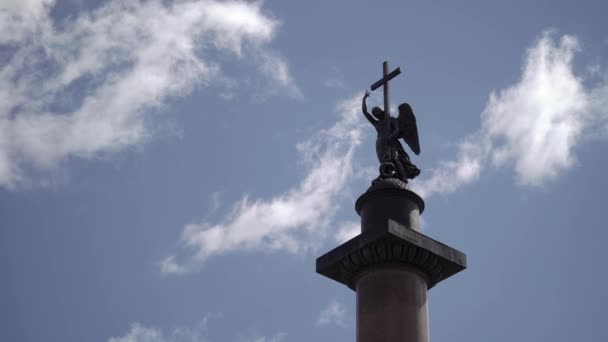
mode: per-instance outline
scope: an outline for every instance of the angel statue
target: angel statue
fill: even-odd
[[[380,163],[380,178],[397,178],[407,183],[407,179],[412,179],[419,175],[420,171],[414,164],[412,164],[408,155],[399,141],[401,137],[417,156],[420,152],[420,148],[416,120],[412,110],[409,104],[405,103],[398,106],[399,116],[395,118],[388,115],[379,107],[373,107],[371,113],[368,113],[366,100],[370,95],[369,91],[366,91],[362,101],[362,110],[364,115],[375,128],[377,132],[376,149],[377,156]]]

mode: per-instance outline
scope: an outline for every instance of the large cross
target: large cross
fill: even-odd
[[[400,74],[401,72],[399,67],[389,73],[388,71],[389,69],[388,62],[384,60],[383,65],[383,77],[375,83],[371,85],[371,92],[383,85],[384,101],[384,111],[386,115],[390,115],[389,112],[390,108],[389,89],[389,81],[393,78]]]

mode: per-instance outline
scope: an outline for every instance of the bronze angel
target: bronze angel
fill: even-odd
[[[371,115],[367,110],[366,100],[371,95],[367,90],[362,101],[362,110],[364,115],[376,129],[377,133],[376,148],[377,157],[380,163],[380,177],[385,178],[396,177],[407,183],[407,179],[412,179],[419,175],[420,171],[414,164],[412,164],[408,155],[399,141],[402,138],[417,156],[420,152],[420,147],[415,116],[409,104],[405,103],[398,106],[399,116],[396,118],[386,115],[384,111],[378,107],[373,107]]]

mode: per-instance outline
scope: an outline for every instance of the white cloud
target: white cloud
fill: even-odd
[[[329,78],[323,81],[323,85],[328,88],[345,88],[345,84],[344,83],[341,79],[335,78]]]
[[[200,267],[208,258],[234,251],[285,251],[293,253],[314,249],[324,237],[329,222],[338,208],[338,198],[353,176],[352,163],[353,153],[361,141],[363,122],[360,118],[360,100],[357,96],[340,104],[338,110],[341,115],[340,120],[331,128],[321,131],[310,139],[299,144],[298,149],[309,166],[308,173],[299,184],[270,199],[253,199],[245,195],[223,222],[217,223],[208,222],[189,224],[183,229],[181,240],[184,246],[194,251],[183,264],[176,264],[174,256],[170,256],[162,263],[161,272],[166,273],[183,273],[182,270]]]
[[[258,336],[251,339],[244,339],[243,342],[249,341],[254,342],[278,342],[283,341],[286,334],[284,333],[278,333],[271,337]]]
[[[345,221],[340,224],[338,229],[334,237],[337,243],[343,243],[349,240],[358,235],[359,235],[361,228],[360,222],[356,221]]]
[[[155,327],[147,327],[137,323],[132,324],[129,331],[123,336],[109,338],[107,342],[210,342],[207,337],[208,323],[210,315],[206,316],[192,328],[184,327],[175,328],[170,333],[166,334],[160,329]]]
[[[207,315],[193,327],[179,327],[172,330],[168,333],[164,333],[161,329],[152,326],[148,327],[138,323],[132,324],[128,332],[124,336],[108,338],[108,342],[212,342],[208,335],[208,325],[211,315]],[[285,333],[280,332],[271,337],[259,336],[245,338],[238,339],[244,342],[281,342],[285,336]]]
[[[574,53],[578,47],[577,39],[570,36],[564,36],[556,43],[546,34],[536,46],[528,51],[527,60],[520,83],[496,93],[492,93],[489,101],[482,115],[483,128],[488,137],[493,140],[492,160],[498,166],[512,162],[522,184],[537,185],[553,178],[561,171],[570,167],[573,162],[573,148],[579,140],[588,116],[588,98],[580,79],[574,75],[572,64]]]
[[[320,325],[325,325],[334,324],[340,326],[345,326],[346,309],[344,305],[336,300],[332,300],[320,313],[315,324]]]
[[[272,52],[267,51],[260,54],[260,59],[259,68],[262,73],[266,75],[268,79],[273,80],[274,87],[265,89],[265,94],[260,94],[260,96],[265,97],[278,92],[285,92],[295,98],[303,98],[303,94],[293,79],[289,71],[288,63],[284,58],[277,54]]]
[[[459,145],[458,158],[454,161],[443,162],[427,177],[415,182],[415,189],[425,196],[435,193],[448,193],[478,179],[485,166],[490,162],[497,167],[512,166],[516,172],[518,184],[536,186],[546,183],[574,165],[575,160],[574,149],[582,140],[584,130],[593,128],[593,123],[606,116],[605,104],[608,100],[608,87],[605,81],[593,87],[584,87],[583,78],[575,74],[573,66],[574,55],[580,48],[576,38],[565,34],[557,42],[549,32],[544,34],[527,52],[521,78],[517,83],[492,93],[481,116],[481,130],[467,137]]]
[[[257,68],[270,79],[269,86],[285,90],[292,95],[301,95],[290,74],[285,60],[265,47],[272,40],[279,24],[277,20],[262,13],[261,2],[229,1],[109,1],[100,8],[57,23],[49,14],[54,1],[30,1],[3,2],[0,6],[0,116],[0,186],[9,188],[23,185],[31,174],[41,174],[52,169],[70,157],[94,158],[144,142],[154,133],[152,129],[155,110],[162,109],[168,98],[186,94],[196,86],[207,86],[213,81],[218,84],[229,83],[222,75],[220,60],[210,59],[208,51],[224,51],[238,58],[257,61]]]
[[[518,82],[499,91],[492,92],[481,116],[481,129],[465,138],[458,144],[458,154],[455,160],[442,162],[426,177],[413,181],[413,188],[424,197],[437,193],[450,193],[465,185],[476,181],[491,163],[496,167],[513,167],[519,184],[537,186],[549,181],[575,163],[574,149],[582,140],[582,134],[594,121],[602,122],[608,133],[608,116],[604,109],[608,97],[607,82],[598,82],[594,87],[585,87],[581,78],[575,75],[572,64],[574,55],[579,48],[575,38],[567,35],[556,41],[549,33],[545,33],[527,52],[521,78]],[[316,137],[298,145],[303,158],[311,165],[309,172],[300,184],[271,199],[250,199],[245,195],[223,222],[206,222],[187,225],[182,231],[181,243],[194,252],[182,262],[178,264],[176,256],[170,255],[162,264],[161,270],[166,274],[179,274],[199,267],[210,257],[236,251],[285,251],[294,253],[313,249],[327,233],[326,228],[336,212],[338,196],[355,177],[352,170],[352,154],[359,143],[362,130],[360,120],[360,97],[356,96],[342,105],[342,119],[332,128],[322,132]],[[336,240],[342,242],[357,234],[358,222],[342,222],[333,234]]]
[[[108,342],[163,342],[167,341],[160,330],[156,328],[145,327],[135,322],[131,327],[130,331],[125,335],[121,337],[113,337],[108,340]]]
[[[42,21],[46,20],[48,10],[53,4],[55,0],[9,0],[0,2],[0,42],[20,42],[35,30],[36,26]]]
[[[167,257],[161,261],[159,267],[160,265],[161,274],[165,274],[166,275],[170,274],[175,275],[180,275],[184,274],[188,272],[188,268],[184,266],[177,263],[175,256],[171,256],[173,255]]]
[[[471,136],[459,144],[458,158],[454,161],[442,161],[438,167],[432,170],[430,176],[413,180],[413,188],[421,197],[426,198],[434,193],[449,193],[454,191],[461,186],[477,180],[481,172],[488,147],[488,143],[477,136]]]
[[[591,92],[589,98],[591,110],[593,114],[593,120],[589,126],[591,129],[587,132],[593,138],[600,138],[604,139],[608,137],[608,73],[600,76],[600,80],[596,86]]]

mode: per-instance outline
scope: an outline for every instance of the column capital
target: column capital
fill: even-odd
[[[427,289],[431,288],[441,281],[465,269],[466,265],[466,255],[459,251],[424,235],[401,224],[389,219],[384,229],[377,229],[366,231],[316,259],[316,272],[356,290],[356,281],[361,273],[375,267],[403,267],[412,268],[422,273],[427,281]]]

